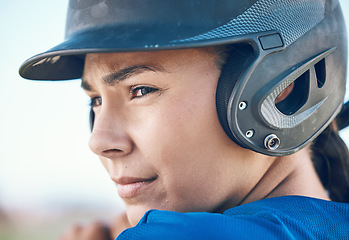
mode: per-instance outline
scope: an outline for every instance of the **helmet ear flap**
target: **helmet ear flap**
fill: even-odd
[[[229,100],[234,90],[235,86],[242,77],[245,71],[250,64],[253,59],[254,53],[253,47],[249,44],[244,44],[233,45],[230,51],[229,49],[228,57],[222,69],[220,77],[218,82],[216,94],[216,105],[218,117],[221,124],[226,134],[236,143],[240,145],[240,143],[235,139],[234,134],[231,130],[229,126],[228,116]]]
[[[89,118],[89,122],[90,130],[92,133],[95,117],[95,115],[92,109],[90,109]]]

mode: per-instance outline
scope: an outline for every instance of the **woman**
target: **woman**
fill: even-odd
[[[99,156],[117,187],[117,191],[125,203],[127,219],[122,218],[118,226],[128,227],[133,226],[119,235],[117,239],[175,239],[292,238],[349,238],[348,204],[336,202],[349,202],[349,169],[348,150],[338,136],[334,119],[341,110],[344,96],[346,57],[346,39],[340,7],[337,1],[278,1],[274,0],[244,1],[223,1],[219,4],[208,1],[176,1],[176,3],[159,1],[70,1],[67,24],[67,40],[49,51],[27,60],[19,71],[24,78],[58,80],[82,78],[82,87],[91,99],[91,128],[90,149]],[[108,235],[100,226],[95,225],[85,228],[76,228],[61,239],[107,239]]]

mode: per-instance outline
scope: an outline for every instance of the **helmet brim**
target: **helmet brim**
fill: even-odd
[[[35,80],[63,80],[76,79],[81,77],[83,71],[85,55],[89,53],[129,52],[142,51],[170,50],[173,49],[196,48],[230,43],[244,39],[248,36],[235,36],[224,38],[214,38],[201,40],[190,39],[193,35],[193,30],[189,28],[185,29],[182,28],[180,32],[164,27],[159,26],[141,30],[121,27],[116,28],[111,26],[79,33],[72,36],[67,40],[45,52],[34,56],[25,61],[19,69],[19,73],[23,78]],[[200,30],[195,33],[200,34]],[[208,31],[205,29],[202,33]]]

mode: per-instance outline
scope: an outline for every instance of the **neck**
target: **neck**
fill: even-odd
[[[262,177],[241,202],[239,205],[244,204],[266,198],[277,197],[291,195],[298,195],[330,200],[324,188],[321,183],[313,166],[308,148],[306,148],[298,152],[289,156],[275,158],[273,162]]]

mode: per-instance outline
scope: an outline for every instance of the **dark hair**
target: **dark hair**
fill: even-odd
[[[325,189],[326,189],[331,200],[341,202],[349,202],[349,153],[348,148],[341,138],[338,133],[338,129],[335,119],[311,144],[311,158],[315,169]],[[215,53],[217,56],[215,63],[220,71],[223,67],[227,58],[232,51],[239,51],[239,48],[234,45],[225,45],[221,46],[215,47]]]
[[[344,202],[349,202],[349,152],[347,146],[339,136],[336,121],[333,121],[313,142],[311,146],[312,160],[317,173],[323,185],[328,192],[329,196],[333,201]]]

